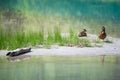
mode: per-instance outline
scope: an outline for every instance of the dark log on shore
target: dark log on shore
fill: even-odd
[[[9,52],[5,55],[7,56],[11,56],[12,57],[21,55],[27,53],[31,51],[31,48],[25,48],[15,51]]]

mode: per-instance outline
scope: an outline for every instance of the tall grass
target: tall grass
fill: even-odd
[[[47,34],[46,43],[47,45],[51,45],[54,41],[54,37],[53,32],[49,30]]]
[[[27,34],[23,31],[21,30],[17,32],[13,33],[14,32],[10,32],[7,34],[2,31],[2,29],[0,29],[1,30],[0,33],[0,49],[14,49],[22,47],[31,46],[32,45],[33,46],[39,44],[43,44],[44,40],[44,33],[42,31],[34,33],[35,32],[28,32]]]
[[[55,27],[54,30],[54,41],[60,43],[62,40],[61,32],[60,27]]]
[[[60,27],[54,27],[54,31],[53,32],[49,30],[47,34],[47,38],[46,36],[45,38],[46,34],[44,33],[44,29],[39,30],[38,32],[28,31],[26,32],[22,29],[20,29],[20,31],[13,32],[11,31],[6,34],[1,28],[0,31],[0,49],[14,49],[23,47],[30,46],[41,45],[39,44],[44,45],[42,44],[47,45],[57,44],[61,46],[64,46],[68,44],[74,44],[72,45],[82,44],[84,46],[89,46],[90,44],[89,40],[85,39],[87,38],[81,39],[83,38],[79,39],[76,32],[71,28],[69,30],[69,35],[67,36],[62,36],[61,33],[62,33]]]

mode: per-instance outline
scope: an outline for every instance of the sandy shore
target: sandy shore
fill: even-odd
[[[76,46],[72,47],[63,46],[51,45],[53,46],[49,49],[43,48],[34,48],[30,50],[32,51],[26,54],[29,55],[105,55],[103,54],[107,55],[111,54],[110,55],[112,54],[114,55],[116,54],[120,54],[120,40],[119,38],[115,38],[107,37],[109,38],[105,38],[108,39],[112,40],[112,43],[107,43],[103,42],[102,45],[102,47],[85,47],[81,48]],[[2,56],[7,55],[5,54],[9,51],[5,50],[0,50],[0,56]],[[96,39],[97,37],[98,36],[94,35],[89,34],[88,37],[88,38],[93,39],[93,38]]]

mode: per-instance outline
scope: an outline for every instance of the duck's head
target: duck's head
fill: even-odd
[[[105,27],[103,25],[102,30],[103,31],[105,31]]]
[[[84,29],[82,30],[85,32],[88,30]]]

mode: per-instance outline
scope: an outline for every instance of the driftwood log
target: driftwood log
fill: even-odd
[[[27,53],[31,51],[31,48],[23,48],[18,50],[12,51],[7,53],[6,56],[8,56],[12,57],[21,55]]]

